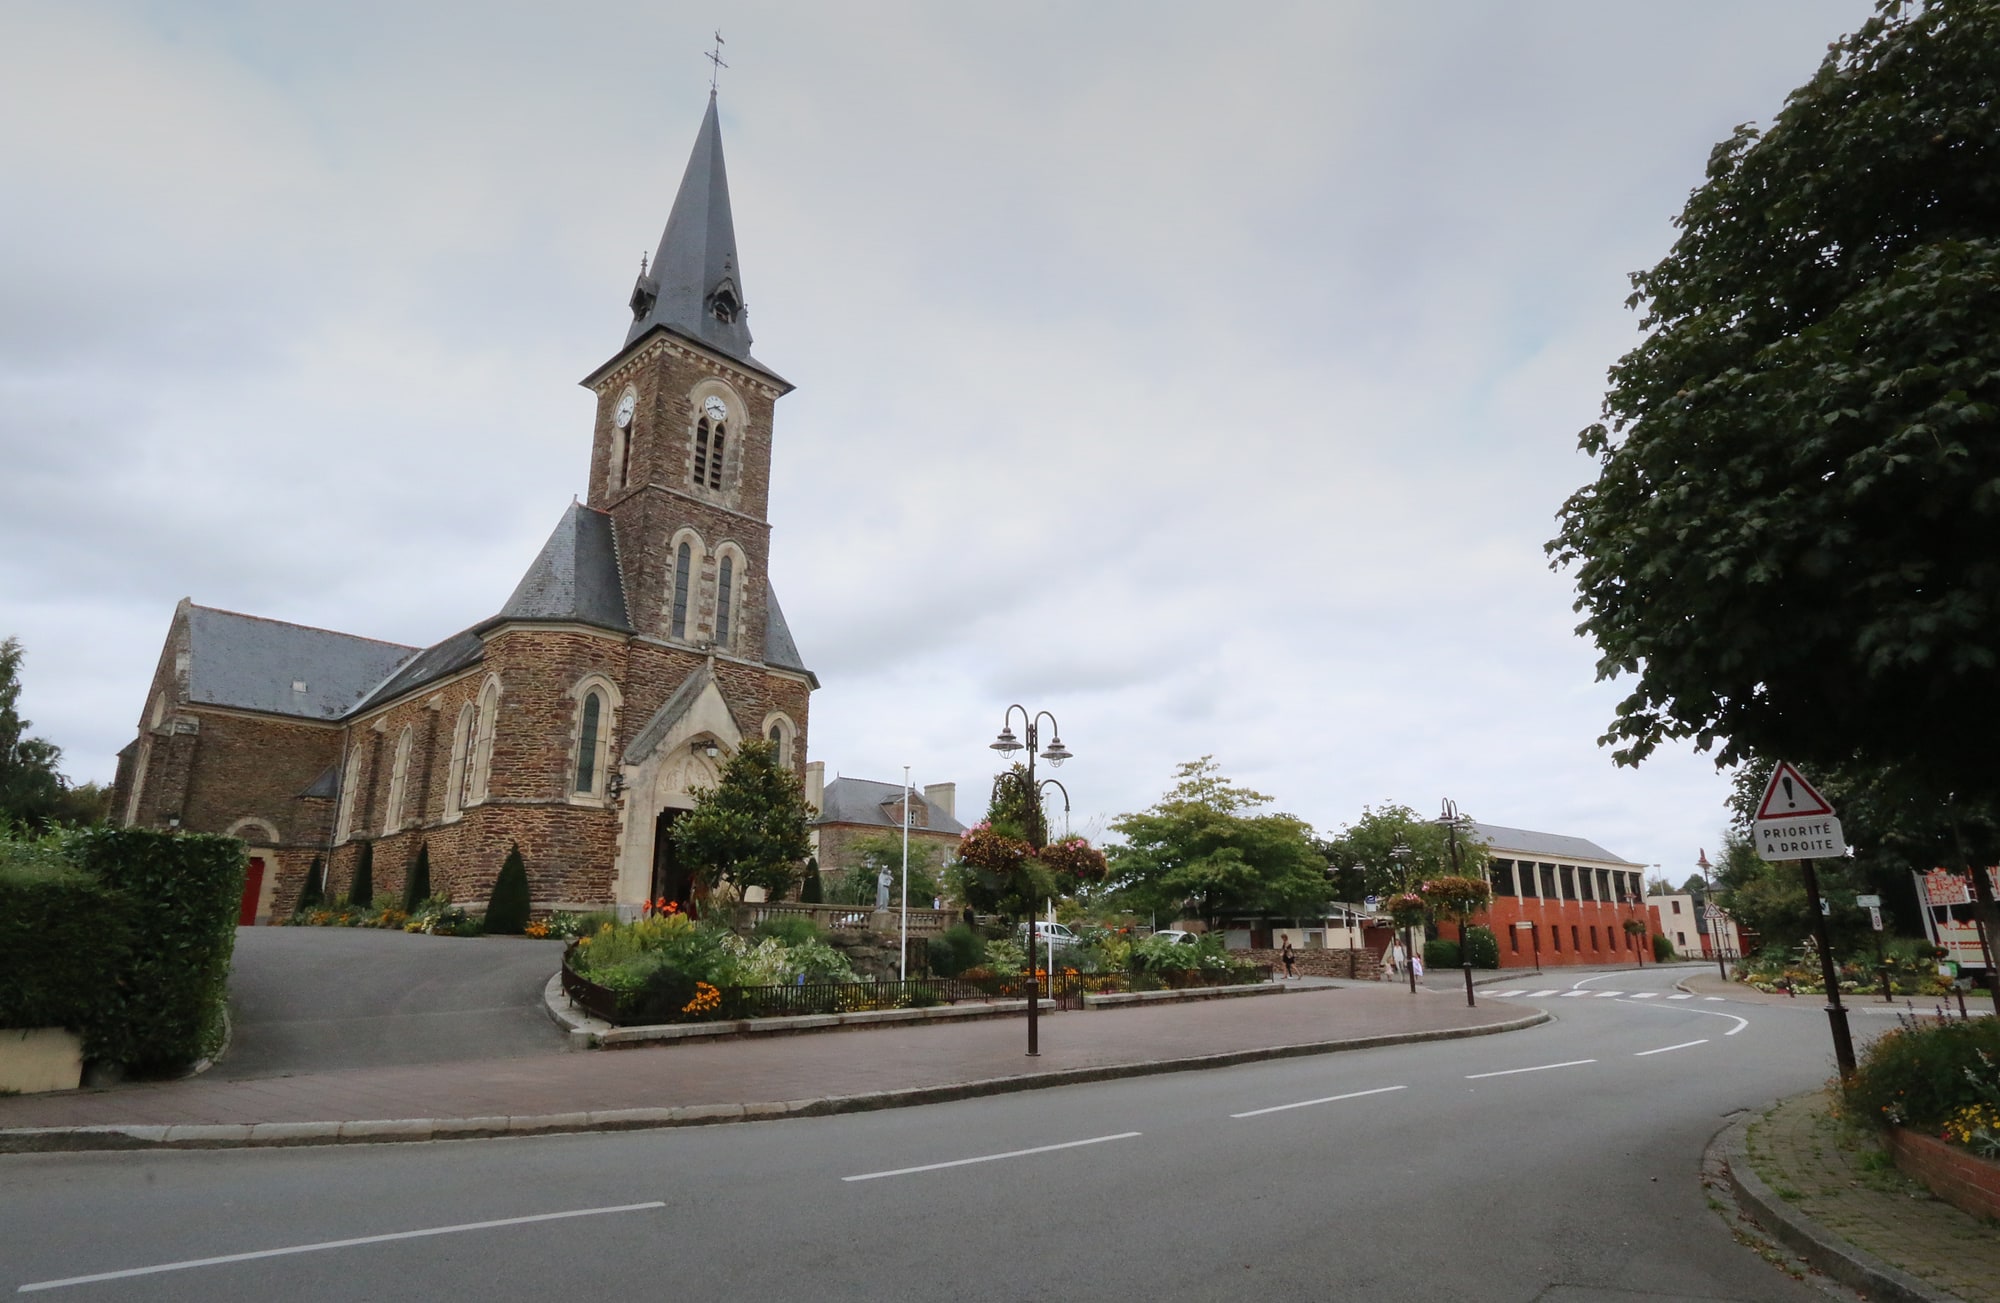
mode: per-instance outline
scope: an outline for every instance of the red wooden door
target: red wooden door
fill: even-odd
[[[250,926],[256,923],[262,882],[265,866],[262,857],[251,857],[248,862],[245,887],[239,911],[239,926]]]

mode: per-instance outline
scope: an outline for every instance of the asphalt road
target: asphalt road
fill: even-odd
[[[242,1079],[346,1068],[438,1063],[561,1051],[561,1035],[542,1008],[542,988],[559,965],[563,942],[507,938],[437,938],[365,929],[253,927],[238,929],[229,992],[233,1037],[227,1053],[211,1071],[221,1078]]]
[[[0,1289],[95,1299],[374,1299],[460,1296],[533,1300],[585,1289],[598,1298],[918,1299],[1150,1299],[1824,1300],[1736,1244],[1698,1182],[1701,1148],[1731,1115],[1819,1083],[1831,1068],[1819,1010],[1668,998],[1672,971],[1585,978],[1584,990],[1622,990],[1623,996],[1490,997],[1549,1006],[1558,1021],[1526,1032],[1003,1096],[919,1109],[675,1131],[333,1149],[24,1156],[0,1159]],[[1532,990],[1569,990],[1560,977]]]

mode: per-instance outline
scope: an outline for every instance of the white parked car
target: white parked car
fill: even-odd
[[[1080,945],[1080,939],[1065,924],[1037,921],[1032,924],[1032,940],[1037,950],[1043,950],[1051,946],[1058,951]],[[1029,935],[1024,925],[1021,935],[1025,938]]]
[[[1197,944],[1199,935],[1188,931],[1176,929],[1167,929],[1154,932],[1152,936],[1158,938],[1163,938],[1176,944]]]

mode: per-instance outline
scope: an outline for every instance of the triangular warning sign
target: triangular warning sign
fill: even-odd
[[[1789,762],[1780,761],[1774,771],[1755,816],[1755,820],[1778,820],[1833,815],[1834,809],[1819,792],[1810,785],[1799,771]]]

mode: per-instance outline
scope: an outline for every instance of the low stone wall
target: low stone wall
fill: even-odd
[[[1938,1138],[1896,1127],[1888,1134],[1887,1145],[1899,1170],[1923,1183],[1935,1196],[1975,1216],[2000,1220],[2000,1162],[1984,1159]]]
[[[1377,980],[1381,974],[1380,958],[1369,949],[1294,949],[1294,971],[1301,975],[1368,980]],[[1271,965],[1275,977],[1282,977],[1284,970],[1280,951],[1272,949],[1241,949],[1228,952],[1234,957],[1246,962]]]

